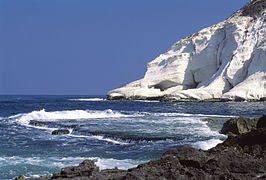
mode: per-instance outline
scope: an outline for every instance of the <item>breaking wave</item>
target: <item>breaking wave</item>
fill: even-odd
[[[76,120],[88,119],[107,118],[122,117],[126,117],[129,115],[118,113],[120,112],[115,112],[110,109],[102,111],[81,110],[74,110],[58,111],[48,112],[44,110],[46,109],[43,109],[39,111],[33,111],[29,113],[18,114],[13,116],[8,117],[8,118],[16,121],[21,124],[26,125],[28,125],[31,120],[40,120],[44,121],[47,120],[51,121],[60,120],[71,120],[75,119]]]
[[[218,139],[208,139],[210,140],[203,141],[199,141],[195,143],[192,144],[193,147],[194,145],[194,147],[199,149],[206,150],[210,149],[214,147],[218,144],[223,142],[222,140]]]
[[[160,116],[171,117],[175,116],[182,117],[192,117],[207,118],[228,118],[235,117],[237,116],[225,115],[218,115],[202,114],[198,114],[182,113],[174,113],[176,112],[170,113],[155,113],[147,112],[143,112],[143,114],[148,114],[146,115],[150,114],[154,116]]]
[[[129,144],[129,143],[121,141],[122,140],[116,140],[111,138],[103,137],[105,136],[95,135],[90,136],[88,135],[81,135],[71,134],[71,132],[68,136],[80,138],[83,138],[96,139],[100,141],[104,141],[115,144],[120,145],[125,145]]]
[[[135,167],[139,164],[147,161],[142,160],[142,161],[130,159],[124,159],[122,160],[110,158],[90,157],[45,157],[47,158],[39,157],[26,157],[16,156],[12,156],[10,157],[0,157],[1,163],[0,161],[0,165],[6,165],[13,166],[19,164],[23,164],[35,166],[39,166],[60,168],[68,166],[76,166],[83,161],[87,159],[93,160],[97,166],[101,169],[104,169],[117,167],[120,169],[128,169],[134,167]]]
[[[120,169],[126,169],[124,170],[135,167],[139,164],[147,161],[140,160],[124,159],[122,160],[110,158],[90,157],[30,157],[12,156],[8,157],[6,156],[2,156],[4,157],[0,157],[0,170],[4,170],[5,166],[14,169],[11,171],[3,172],[3,176],[8,176],[10,175],[14,177],[13,179],[17,176],[20,171],[16,169],[19,165],[19,167],[24,167],[21,169],[26,169],[23,173],[26,177],[30,178],[31,177],[36,178],[42,176],[49,176],[52,174],[51,173],[47,171],[43,171],[39,170],[40,168],[41,167],[45,169],[49,168],[59,172],[61,167],[62,168],[68,166],[76,166],[82,162],[83,161],[87,159],[93,160],[95,163],[100,169],[100,170],[109,168],[113,168],[117,167]]]
[[[107,159],[96,158],[96,160],[95,164],[100,167],[101,171],[103,169],[113,168],[117,167],[117,168],[126,170],[130,168],[136,167],[138,165],[142,163],[146,162],[148,161],[142,161],[144,160],[140,161],[136,160],[128,159],[119,160],[111,158]]]
[[[78,99],[68,99],[71,101],[104,101],[107,99],[101,98],[82,98]]]
[[[185,137],[191,137],[196,138],[207,137],[219,139],[225,137],[217,131],[213,131],[202,119],[212,117],[230,117],[228,116],[195,114],[177,113],[161,113],[130,111],[118,112],[120,111],[114,111],[110,109],[104,110],[69,110],[48,112],[43,109],[42,110],[19,114],[8,117],[9,121],[17,123],[21,125],[52,131],[58,129],[68,129],[69,133],[68,136],[77,137],[83,137],[95,139],[115,144],[124,145],[132,142],[147,141],[165,141],[169,140],[180,141]],[[214,145],[208,145],[217,143],[218,141],[210,141],[206,142],[200,142],[194,146],[199,146],[199,148],[206,149],[210,146],[216,146]],[[98,125],[91,129],[90,122]],[[128,131],[129,134],[125,134],[124,130]],[[124,129],[118,129],[124,126]],[[105,127],[102,127],[103,123]],[[135,130],[133,129],[139,127]]]

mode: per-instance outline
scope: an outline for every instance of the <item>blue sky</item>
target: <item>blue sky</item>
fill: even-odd
[[[224,20],[247,3],[249,0],[0,0],[0,94],[20,94],[89,95],[104,95],[110,90],[121,86],[129,82],[142,78],[146,70],[146,64],[165,51],[175,42],[201,29]]]

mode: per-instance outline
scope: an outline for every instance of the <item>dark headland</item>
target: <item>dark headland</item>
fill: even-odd
[[[261,180],[266,178],[266,115],[256,119],[242,118],[244,117],[229,119],[224,125],[220,133],[228,134],[228,138],[222,143],[207,151],[195,149],[191,147],[184,147],[177,149],[173,148],[166,151],[160,159],[152,160],[146,163],[138,165],[137,167],[126,170],[121,170],[116,168],[112,169],[105,169],[100,171],[99,169],[92,160],[85,160],[77,166],[66,167],[61,169],[61,172],[53,174],[51,178],[25,178],[22,176],[16,178],[16,180],[40,180],[44,179],[59,180],[67,179],[82,180],[105,180],[109,179],[118,180],[142,180],[147,179],[151,180],[158,179],[179,179],[183,180],[188,179],[240,179],[238,180],[247,179],[247,180],[254,179]]]

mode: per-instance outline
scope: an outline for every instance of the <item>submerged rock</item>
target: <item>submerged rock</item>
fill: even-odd
[[[24,180],[26,178],[22,175],[21,175],[17,177],[16,176],[15,180]]]
[[[36,126],[45,126],[54,125],[55,123],[56,122],[50,121],[44,121],[34,120],[30,120],[29,125]]]
[[[144,78],[130,83],[120,88],[108,92],[108,100],[122,100],[126,99],[130,100],[141,99],[145,100],[152,99],[166,101],[226,101],[228,100],[241,101],[247,100],[252,101],[266,100],[266,36],[266,11],[266,0],[253,0],[230,17],[224,21],[204,29],[175,43],[167,52],[161,55],[147,65],[147,71]]]
[[[46,127],[57,128],[75,128],[79,125],[75,124],[74,125],[72,121],[65,121],[64,124],[60,123],[61,122],[52,121],[48,121],[34,120],[30,120],[29,125],[36,126]]]
[[[206,118],[208,119],[205,119],[201,120],[209,123],[216,123],[220,120],[218,119]]]
[[[52,131],[52,135],[57,135],[68,134],[71,132],[67,129],[58,129],[60,130],[56,130]]]
[[[73,132],[74,134],[77,130],[78,132],[78,133],[90,135],[97,136],[101,136],[104,138],[110,138],[116,140],[120,140],[128,142],[137,141],[152,141],[171,140],[180,140],[184,139],[184,137],[166,136],[160,135],[162,136],[153,136],[148,133],[147,134],[143,133],[139,134],[141,135],[131,134],[125,134],[125,132],[117,131],[96,131],[92,131],[85,129],[81,130],[77,128],[78,129],[73,130]]]

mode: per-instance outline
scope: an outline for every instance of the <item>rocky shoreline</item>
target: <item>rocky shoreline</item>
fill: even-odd
[[[138,165],[137,167],[126,170],[121,170],[116,168],[112,169],[99,170],[99,169],[92,160],[85,160],[77,166],[74,166],[62,168],[61,172],[53,175],[50,179],[63,180],[64,179],[87,180],[101,180],[114,179],[118,180],[127,179],[131,180],[142,179],[209,179],[266,179],[266,114],[260,118],[252,119],[240,117],[231,119],[224,123],[221,133],[227,134],[228,138],[224,142],[209,150],[205,151],[195,149],[191,147],[183,147],[179,149],[170,149],[164,153],[160,159],[150,161],[150,162]],[[37,180],[48,179],[50,178],[25,178],[22,176],[16,178],[16,180]]]
[[[241,98],[239,97],[234,99],[230,99],[214,98],[201,100],[194,98],[181,99],[177,99],[173,96],[157,96],[153,97],[137,96],[126,97],[124,96],[113,96],[107,95],[107,100],[116,101],[116,100],[121,101],[125,100],[126,101],[136,101],[140,100],[147,101],[152,101],[171,102],[242,102],[246,101],[249,102],[253,102],[266,101],[266,98],[264,97],[255,100],[253,99],[247,99]]]

